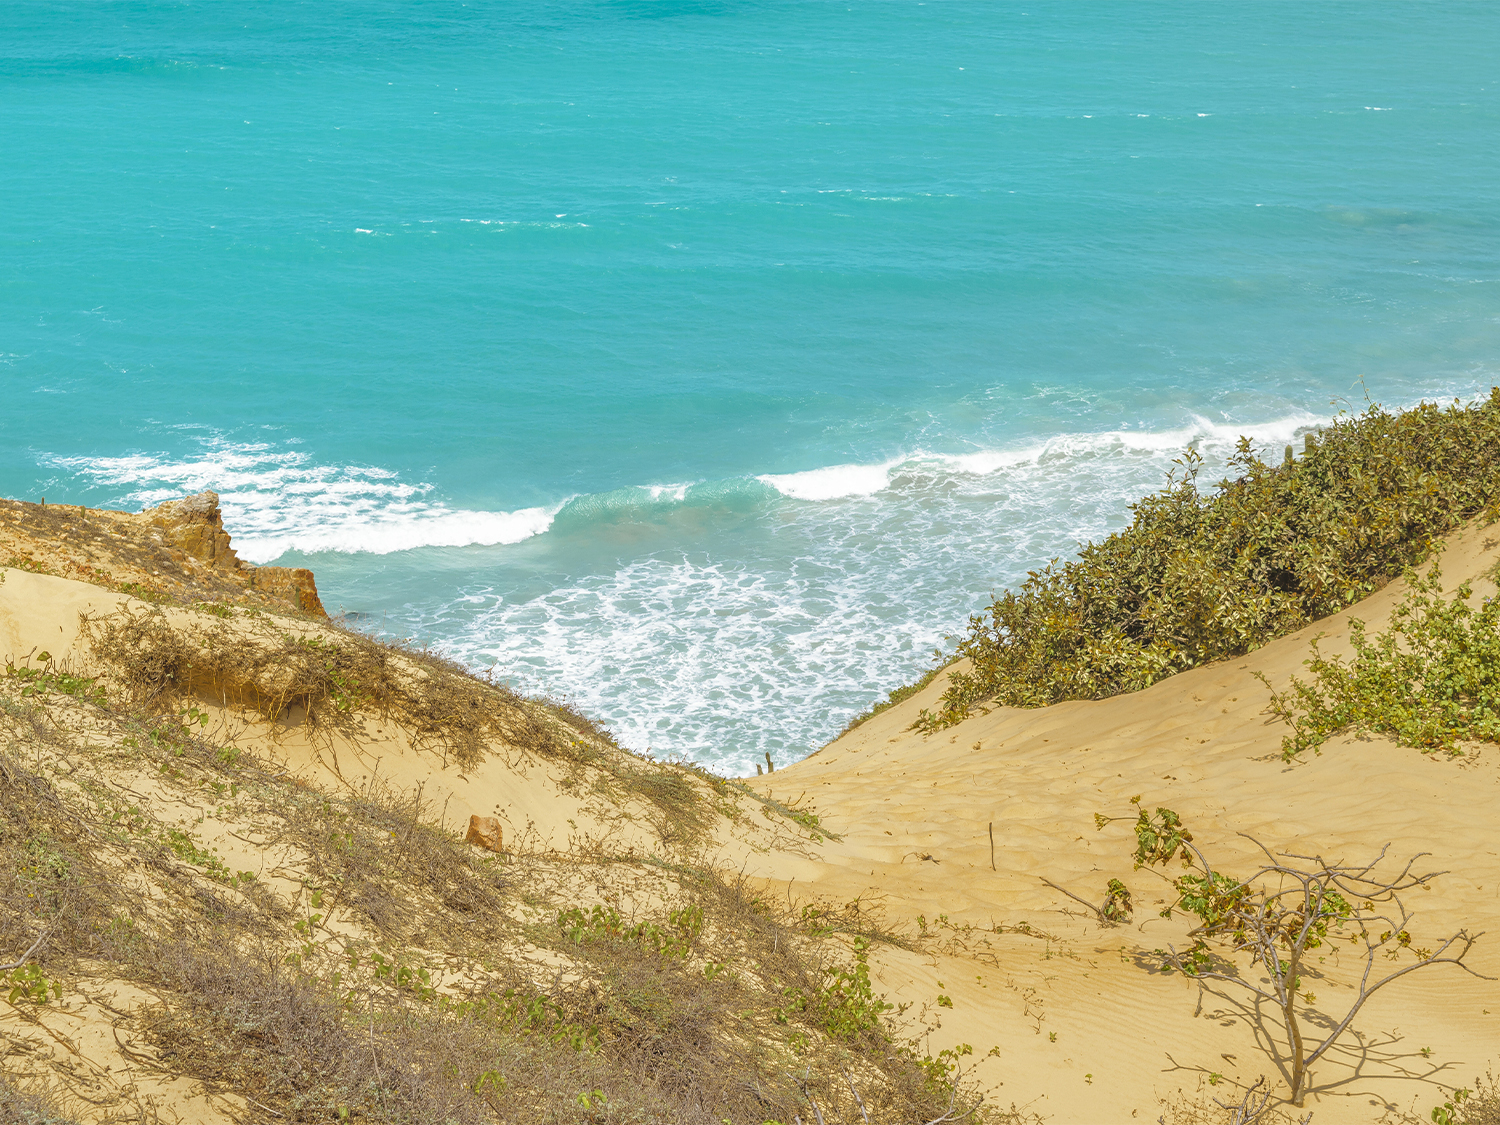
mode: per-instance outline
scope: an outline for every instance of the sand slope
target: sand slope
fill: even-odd
[[[1129,823],[1095,831],[1093,813],[1129,814],[1131,796],[1181,812],[1210,856],[1229,869],[1252,862],[1244,831],[1285,850],[1358,859],[1390,842],[1394,853],[1432,852],[1432,868],[1453,871],[1413,900],[1423,941],[1463,926],[1489,931],[1472,958],[1478,971],[1500,976],[1500,749],[1485,746],[1469,761],[1438,760],[1383,740],[1334,740],[1312,760],[1285,765],[1278,755],[1286,726],[1264,715],[1269,693],[1255,672],[1279,686],[1302,669],[1312,637],[1326,633],[1325,652],[1345,652],[1349,617],[1380,626],[1406,588],[1397,581],[1349,610],[1232,663],[1192,670],[1130,696],[1030,710],[999,708],[929,738],[906,728],[939,695],[941,684],[867,722],[802,763],[757,781],[784,798],[805,794],[843,841],[826,845],[821,861],[788,862],[763,874],[836,899],[878,900],[894,916],[947,917],[929,954],[885,956],[879,976],[893,999],[912,1002],[931,1024],[931,1051],[971,1043],[981,1079],[1005,1102],[1027,1103],[1060,1121],[1155,1120],[1159,1098],[1215,1072],[1240,1082],[1279,1072],[1265,1051],[1264,1028],[1235,988],[1206,988],[1149,972],[1141,955],[1181,936],[1186,926],[1153,916],[1166,885],[1148,871],[1131,871]],[[1441,1101],[1438,1087],[1466,1084],[1500,1053],[1500,986],[1444,966],[1410,975],[1369,1002],[1341,1049],[1313,1069],[1317,1092],[1307,1103],[1320,1122],[1371,1122],[1388,1106],[1426,1110]],[[1482,575],[1500,560],[1500,535],[1492,527],[1453,536],[1441,559],[1446,589],[1473,578],[1476,597],[1496,590]],[[1101,931],[1081,908],[1040,881],[1041,875],[1095,902],[1112,876],[1124,880],[1140,899],[1136,925]],[[1329,1013],[1346,992],[1333,965],[1318,987]],[[1025,923],[1057,940],[1013,932]],[[939,991],[952,999],[952,1009],[935,1006]]]
[[[1173,1095],[1203,1091],[1211,1073],[1220,1096],[1264,1073],[1285,1089],[1260,1022],[1241,994],[1155,974],[1149,952],[1182,936],[1186,925],[1154,916],[1166,884],[1131,867],[1128,823],[1095,831],[1093,813],[1130,814],[1130,797],[1180,811],[1210,855],[1229,868],[1251,862],[1242,830],[1282,848],[1362,859],[1389,842],[1397,853],[1433,852],[1432,866],[1453,871],[1414,899],[1420,942],[1458,928],[1488,931],[1471,962],[1481,972],[1500,977],[1500,750],[1486,746],[1465,761],[1437,760],[1381,740],[1331,742],[1319,757],[1287,765],[1278,756],[1285,728],[1265,715],[1268,692],[1256,672],[1279,684],[1301,669],[1312,636],[1325,633],[1336,652],[1352,615],[1378,627],[1405,590],[1398,581],[1349,611],[1234,662],[1188,672],[1135,695],[1027,711],[999,708],[929,738],[906,729],[942,684],[874,718],[805,761],[752,783],[787,804],[814,808],[834,839],[735,801],[713,829],[712,861],[747,872],[789,899],[858,903],[907,936],[910,948],[877,946],[875,977],[927,1054],[970,1045],[960,1060],[1002,1105],[1015,1103],[1060,1122],[1155,1121]],[[374,777],[423,799],[456,832],[476,813],[504,819],[508,846],[555,854],[649,854],[669,848],[671,832],[638,801],[497,745],[481,765],[465,771],[394,723],[368,716],[360,731],[315,739],[291,714],[274,723],[204,700],[219,735],[319,787],[354,791]],[[1315,1068],[1310,1101],[1318,1122],[1372,1122],[1391,1106],[1421,1114],[1500,1055],[1500,985],[1440,967],[1407,978],[1370,1003],[1341,1047]],[[0,662],[47,650],[57,665],[92,674],[99,669],[79,619],[146,604],[81,582],[7,568],[0,589]],[[230,865],[296,886],[295,874],[243,824],[215,819],[205,798],[203,833]],[[1472,577],[1480,595],[1495,591],[1481,575],[1500,561],[1500,536],[1485,528],[1452,537],[1442,560],[1447,587]],[[1102,929],[1041,876],[1097,902],[1108,878],[1123,878],[1139,899],[1135,925]],[[119,1066],[101,1034],[111,1010],[83,996],[66,1047],[83,1067]],[[153,1091],[188,1119],[211,1117],[204,1095],[187,1083],[180,1092]],[[1331,958],[1316,989],[1330,1013],[1347,990],[1342,968]],[[186,627],[206,619],[189,609],[168,609]],[[317,632],[322,624],[286,619],[282,627]]]

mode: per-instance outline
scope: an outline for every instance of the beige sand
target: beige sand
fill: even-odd
[[[1390,842],[1397,853],[1433,852],[1432,865],[1453,871],[1415,899],[1419,943],[1462,926],[1489,931],[1472,958],[1476,970],[1500,977],[1500,826],[1493,813],[1500,790],[1500,751],[1485,746],[1464,762],[1437,760],[1383,741],[1336,740],[1314,759],[1287,766],[1278,757],[1284,728],[1264,715],[1268,694],[1253,672],[1280,684],[1301,668],[1312,635],[1342,636],[1351,615],[1379,625],[1403,591],[1397,582],[1352,610],[1232,663],[1189,672],[1133,696],[1026,711],[1000,708],[929,738],[906,729],[941,684],[871,720],[807,760],[753,783],[785,802],[815,807],[825,826],[843,838],[812,843],[756,816],[722,822],[716,860],[749,872],[792,899],[857,900],[914,939],[914,952],[880,945],[874,958],[877,979],[926,1053],[971,1045],[962,1061],[996,1100],[1063,1122],[1154,1121],[1174,1093],[1204,1091],[1209,1074],[1224,1076],[1210,1092],[1224,1096],[1263,1073],[1285,1090],[1259,1025],[1241,993],[1152,974],[1148,952],[1183,935],[1185,924],[1154,917],[1165,883],[1131,868],[1129,824],[1094,830],[1093,813],[1128,814],[1131,796],[1179,810],[1213,857],[1248,865],[1251,849],[1236,833],[1249,832],[1276,846],[1357,859]],[[548,766],[499,751],[469,773],[413,745],[402,729],[370,720],[363,736],[315,744],[290,716],[273,725],[215,707],[215,731],[319,785],[356,788],[373,776],[423,796],[459,832],[473,813],[502,817],[507,839],[537,850],[647,854],[662,844],[643,809],[584,794]],[[1436,967],[1405,979],[1370,1002],[1339,1050],[1315,1067],[1309,1104],[1319,1123],[1373,1121],[1389,1108],[1426,1110],[1500,1056],[1500,985]],[[142,603],[85,583],[8,569],[0,586],[0,662],[43,649],[82,672],[92,657],[79,637],[78,616]],[[1138,896],[1137,924],[1103,930],[1040,876],[1096,901],[1109,877],[1123,878]],[[208,820],[203,829],[231,867],[275,876],[281,862],[239,824]],[[110,1008],[84,995],[67,1049],[96,1071],[123,1066],[116,1047],[88,1039],[111,1021]],[[1481,574],[1500,560],[1500,543],[1483,529],[1454,537],[1442,561],[1447,586]],[[215,1117],[200,1091],[158,1084],[132,1087],[184,1121]],[[1347,989],[1338,965],[1317,988],[1330,1012]]]
[[[1384,740],[1334,740],[1314,759],[1287,766],[1278,756],[1286,726],[1264,715],[1269,696],[1256,671],[1279,686],[1302,669],[1312,637],[1326,633],[1325,652],[1344,652],[1349,617],[1382,624],[1406,587],[1398,581],[1351,609],[1234,662],[1190,671],[1134,695],[1030,710],[999,708],[929,738],[905,729],[941,685],[877,716],[807,760],[760,781],[784,799],[804,793],[843,842],[826,844],[821,862],[776,860],[762,874],[831,898],[879,900],[893,916],[948,917],[949,953],[882,957],[879,978],[893,999],[928,1006],[932,1051],[971,1043],[981,1079],[1005,1102],[1027,1103],[1063,1122],[1156,1120],[1159,1098],[1216,1072],[1240,1083],[1280,1075],[1264,1048],[1267,1027],[1256,1022],[1243,992],[1150,974],[1140,954],[1182,938],[1186,925],[1153,916],[1166,884],[1128,861],[1133,839],[1126,822],[1096,832],[1091,815],[1129,813],[1131,796],[1181,812],[1210,856],[1249,867],[1252,848],[1235,834],[1246,831],[1281,849],[1360,860],[1390,842],[1394,853],[1432,852],[1431,868],[1453,871],[1414,897],[1420,944],[1462,926],[1489,931],[1471,958],[1478,971],[1500,976],[1500,751],[1489,745],[1465,762],[1438,760]],[[1369,1122],[1391,1105],[1426,1111],[1440,1102],[1439,1087],[1468,1084],[1500,1055],[1500,985],[1444,966],[1405,977],[1368,1003],[1341,1049],[1313,1069],[1317,1093],[1306,1102],[1318,1122]],[[1473,577],[1476,596],[1495,592],[1483,575],[1500,559],[1500,535],[1492,527],[1453,537],[1441,560],[1446,588]],[[1112,876],[1124,880],[1141,900],[1136,925],[1102,931],[1081,908],[1040,881],[1041,875],[1095,902]],[[980,932],[1026,923],[1061,940]],[[1348,989],[1318,985],[1330,1013]],[[951,1010],[933,1006],[940,990],[954,1002]],[[989,825],[993,824],[995,872],[990,870]]]

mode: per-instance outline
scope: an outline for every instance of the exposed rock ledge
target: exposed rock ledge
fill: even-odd
[[[206,491],[136,513],[0,499],[0,564],[82,580],[156,600],[173,601],[223,601],[297,611],[315,617],[326,617],[311,569],[248,565],[239,559],[224,528],[217,493]]]

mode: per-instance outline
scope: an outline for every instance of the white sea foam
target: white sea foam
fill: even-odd
[[[269,561],[292,549],[307,553],[324,551],[383,554],[424,547],[452,547],[509,545],[547,532],[559,508],[533,508],[496,512],[447,509],[439,505],[426,506],[410,506],[405,510],[389,509],[355,520],[323,521],[315,528],[290,530],[284,534],[246,535],[242,552],[253,561]]]
[[[1326,420],[1312,413],[1299,413],[1257,424],[1216,423],[1203,417],[1194,417],[1188,425],[1169,429],[1066,433],[1011,448],[959,453],[943,453],[920,450],[876,463],[839,465],[787,474],[769,474],[756,477],[789,498],[811,501],[826,501],[873,495],[886,490],[900,473],[926,470],[985,476],[1030,462],[1096,456],[1115,452],[1176,453],[1192,447],[1211,455],[1225,456],[1242,435],[1260,447],[1286,441]]]
[[[109,458],[53,458],[49,461],[111,491],[114,502],[143,507],[208,488],[217,491],[239,555],[252,563],[266,563],[292,550],[310,553],[322,551],[388,553],[427,546],[507,545],[546,532],[561,505],[505,511],[468,511],[425,499],[431,486],[402,481],[394,472],[379,467],[318,464],[310,454],[259,443],[238,443],[204,437],[200,455],[175,459],[163,454],[140,454]]]
[[[509,545],[547,532],[570,497],[549,505],[497,511],[458,509],[430,497],[431,485],[404,481],[393,471],[373,466],[320,464],[310,453],[264,443],[236,443],[212,435],[201,437],[199,454],[175,459],[163,453],[97,458],[50,458],[51,463],[110,491],[115,501],[144,506],[210,487],[218,492],[241,555],[251,562],[265,563],[289,551],[383,554],[419,548]],[[1320,421],[1316,415],[1300,414],[1256,425],[1239,425],[1196,418],[1188,425],[1172,429],[1063,434],[1014,448],[956,453],[915,452],[869,464],[849,463],[784,474],[763,474],[754,478],[789,499],[825,503],[870,497],[890,491],[902,478],[940,476],[986,477],[1015,471],[1021,466],[1050,463],[1056,468],[1111,454],[1173,454],[1190,445],[1223,458],[1241,433],[1262,444],[1283,442]],[[691,482],[639,486],[631,491],[655,505],[690,502]],[[609,508],[582,497],[580,510]]]

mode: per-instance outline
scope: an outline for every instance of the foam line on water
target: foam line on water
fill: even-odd
[[[1027,466],[1082,464],[1103,457],[1160,458],[1194,446],[1211,462],[1223,462],[1241,435],[1270,451],[1326,420],[1318,414],[1298,412],[1259,423],[1216,422],[1197,415],[1178,427],[1063,433],[1007,448],[952,452],[915,451],[871,463],[846,463],[800,471],[718,480],[641,485],[562,498],[549,505],[493,510],[456,509],[431,496],[433,485],[402,480],[396,472],[375,466],[321,464],[309,452],[262,443],[233,442],[219,436],[199,437],[200,452],[175,458],[163,453],[87,458],[45,457],[47,463],[85,480],[113,503],[146,506],[210,487],[217,492],[240,554],[250,562],[267,563],[290,551],[385,554],[422,548],[510,545],[548,533],[560,519],[573,528],[610,520],[654,518],[680,505],[755,504],[777,497],[807,503],[836,505],[886,494],[904,482],[996,478],[1024,491]]]
[[[891,471],[907,459],[898,458],[878,465],[846,464],[787,474],[768,474],[755,477],[783,495],[791,498],[815,501],[841,499],[853,496],[867,496],[883,490],[889,483]]]
[[[209,488],[217,492],[238,553],[249,562],[264,564],[289,551],[384,554],[417,548],[512,544],[546,532],[563,504],[506,511],[459,510],[424,498],[432,487],[402,481],[394,472],[374,466],[320,465],[304,451],[277,449],[265,443],[234,443],[215,438],[203,440],[200,455],[176,459],[164,454],[134,454],[120,457],[47,459],[53,467],[64,469],[109,492],[114,503],[143,507]]]

